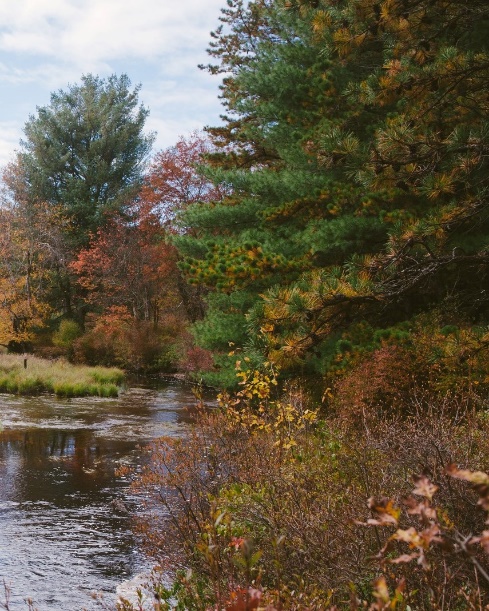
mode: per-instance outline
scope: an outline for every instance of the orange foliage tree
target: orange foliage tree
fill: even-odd
[[[95,358],[108,363],[113,362],[123,366],[153,363],[185,362],[187,351],[193,353],[186,323],[201,317],[203,312],[202,289],[188,286],[179,270],[176,252],[170,237],[177,232],[177,214],[193,202],[220,197],[220,190],[198,173],[197,166],[211,149],[205,136],[195,133],[156,155],[145,180],[145,184],[126,215],[115,215],[92,236],[87,247],[79,252],[69,268],[76,276],[88,307],[93,312],[86,319],[86,337],[78,342],[77,356],[83,360]],[[171,357],[163,355],[166,346],[174,346],[174,353]],[[207,355],[199,353],[197,360],[208,359]]]
[[[158,323],[162,305],[174,291],[170,279],[176,272],[174,249],[164,240],[164,232],[155,218],[147,216],[143,222],[138,224],[126,223],[121,217],[114,217],[106,229],[101,229],[93,236],[88,248],[81,251],[70,267],[77,274],[78,282],[86,291],[85,299],[93,306],[104,309],[113,306],[126,306],[135,319],[152,321]]]
[[[51,254],[43,241],[44,234],[39,228],[20,222],[14,210],[3,206],[0,210],[0,224],[2,228],[0,235],[0,344],[6,346],[11,350],[25,351],[34,337],[33,329],[43,325],[49,313],[50,309],[46,301],[45,286],[47,277],[50,272]]]

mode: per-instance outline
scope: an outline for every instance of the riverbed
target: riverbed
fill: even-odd
[[[137,469],[142,459],[142,448],[155,438],[164,435],[182,435],[192,416],[191,407],[195,401],[190,389],[176,381],[152,386],[133,386],[115,399],[59,399],[46,395],[29,398],[0,394],[0,418],[3,428],[0,434],[0,584],[4,579],[11,591],[11,609],[26,609],[25,598],[30,597],[39,611],[70,611],[101,608],[93,597],[102,595],[108,603],[114,603],[116,586],[149,569],[150,563],[141,550],[131,530],[131,513],[138,511],[141,501],[130,493],[128,479],[116,474],[119,467],[129,465]]]

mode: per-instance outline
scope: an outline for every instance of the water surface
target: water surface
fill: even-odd
[[[191,417],[189,408],[194,402],[190,389],[173,381],[155,388],[133,387],[116,399],[57,399],[47,395],[26,398],[0,394],[0,420],[4,428],[0,433],[0,578],[10,585],[12,608],[26,608],[22,598],[31,597],[39,611],[66,611],[99,608],[91,595],[95,592],[102,593],[108,602],[113,601],[116,586],[149,567],[130,529],[130,515],[124,510],[137,511],[139,500],[130,494],[127,480],[115,473],[120,466],[141,464],[141,447],[160,435],[180,435]]]

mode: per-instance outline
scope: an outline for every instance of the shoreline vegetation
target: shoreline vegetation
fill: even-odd
[[[100,366],[92,367],[81,365],[73,365],[62,359],[52,361],[32,356],[12,355],[2,354],[0,358],[0,392],[23,395],[33,395],[48,391],[60,397],[82,397],[86,396],[111,397],[118,397],[119,389],[125,378],[124,372],[117,368],[109,368]]]
[[[136,527],[149,555],[157,564],[147,588],[161,604],[154,609],[181,611],[250,611],[257,609],[272,611],[355,611],[466,610],[489,609],[488,535],[489,489],[489,412],[484,404],[475,407],[475,393],[445,393],[417,384],[403,396],[397,414],[379,403],[341,401],[341,395],[328,397],[328,406],[315,405],[309,394],[298,386],[282,391],[276,370],[270,365],[267,373],[236,367],[242,389],[232,394],[220,393],[217,410],[200,410],[184,438],[161,437],[152,444],[150,457],[141,471],[133,474],[133,492],[143,498],[145,510],[135,516]],[[131,611],[144,608],[123,599],[117,609]],[[364,386],[372,382],[372,375],[364,377]]]

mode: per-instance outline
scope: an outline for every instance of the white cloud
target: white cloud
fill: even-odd
[[[94,64],[124,57],[138,58],[148,61],[170,54],[185,55],[206,45],[210,29],[216,25],[221,1],[181,0],[177,3],[169,0],[86,0],[79,2],[64,0],[17,0],[15,11],[4,2],[0,10],[0,50],[12,53],[24,53],[60,59],[79,65]]]
[[[13,158],[14,151],[19,148],[19,130],[17,124],[9,121],[4,122],[0,121],[0,165],[4,165]]]
[[[191,131],[199,130],[209,124],[216,125],[219,121],[219,108],[216,103],[217,92],[203,87],[181,87],[177,83],[166,82],[155,88],[143,92],[145,104],[151,109],[147,124],[148,129],[157,133],[155,145],[156,150],[168,147],[177,141],[180,136],[187,136]]]
[[[211,79],[198,71],[197,64],[207,62],[206,49],[210,39],[210,31],[217,27],[221,7],[226,5],[225,0],[88,0],[15,0],[0,0],[0,85],[2,89],[2,107],[0,111],[0,164],[4,164],[17,146],[25,122],[36,107],[49,104],[49,93],[79,81],[82,74],[92,73],[106,76],[112,73],[127,72],[134,84],[142,82],[140,98],[150,110],[149,129],[158,131],[157,148],[172,145],[176,135],[185,134],[208,123],[216,124],[220,110],[217,78]]]

